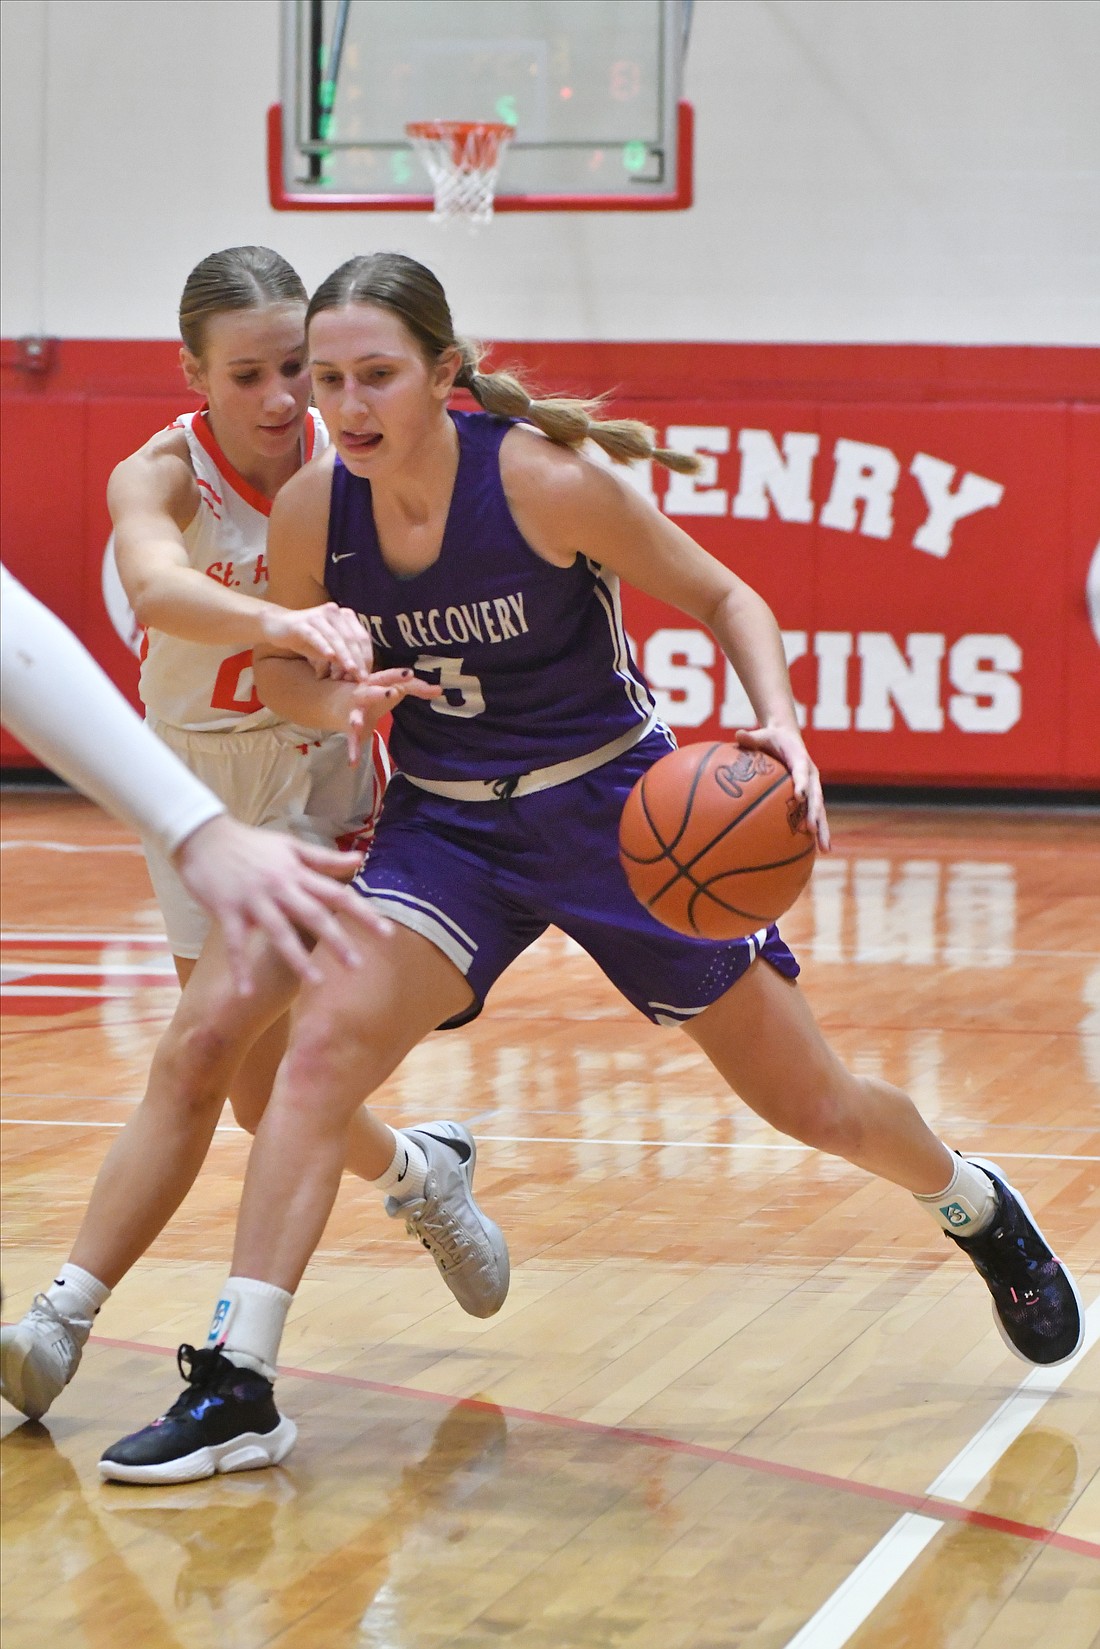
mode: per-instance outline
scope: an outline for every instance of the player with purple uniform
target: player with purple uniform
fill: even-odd
[[[615,573],[580,555],[567,570],[548,563],[527,544],[512,517],[501,481],[500,449],[514,422],[480,413],[451,413],[460,452],[439,559],[411,580],[388,572],[375,527],[370,484],[335,461],[324,581],[334,600],[359,612],[388,668],[404,666],[441,687],[441,695],[395,717],[391,745],[397,767],[384,840],[356,884],[382,910],[431,940],[467,978],[479,1008],[495,978],[552,922],[582,944],[635,1006],[661,1024],[692,1018],[729,987],[760,952],[790,978],[799,968],[774,928],[722,946],[679,937],[657,922],[632,896],[617,856],[617,821],[627,794],[644,769],[675,745],[629,652]],[[492,880],[467,875],[466,853],[493,861]],[[429,873],[420,845],[426,820],[439,828]],[[483,801],[515,805],[471,808]]]
[[[930,1131],[907,1096],[879,1078],[850,1074],[827,1046],[794,979],[798,967],[774,929],[731,945],[681,938],[662,929],[630,896],[617,856],[617,820],[633,782],[670,744],[625,645],[616,594],[619,575],[710,627],[744,683],[759,723],[736,738],[785,762],[822,849],[829,846],[820,782],[799,733],[778,626],[763,600],[581,446],[592,440],[615,462],[646,456],[680,469],[692,462],[656,448],[645,425],[593,419],[591,403],[533,399],[513,376],[480,373],[475,348],[456,337],[443,290],[428,269],[395,253],[345,263],[310,302],[309,350],[314,395],[338,454],[289,482],[274,508],[269,538],[272,594],[288,607],[308,607],[327,597],[354,605],[386,663],[430,680],[440,690],[428,703],[406,698],[395,708],[392,748],[401,772],[389,788],[372,853],[356,885],[395,926],[356,967],[323,958],[324,982],[304,992],[289,1049],[251,1152],[232,1267],[257,1292],[226,1325],[219,1305],[206,1352],[189,1352],[188,1387],[166,1416],[108,1449],[100,1471],[136,1482],[167,1481],[278,1461],[290,1446],[271,1386],[284,1315],[333,1205],[349,1118],[419,1040],[442,1022],[470,1018],[505,965],[553,922],[578,939],[644,1014],[680,1024],[742,1099],[777,1128],[909,1190],[972,1260],[989,1287],[1001,1336],[1026,1361],[1052,1365],[1075,1354],[1084,1332],[1074,1280],[1049,1249],[1023,1201],[993,1165],[954,1154]],[[322,678],[274,646],[256,657],[259,693],[279,714],[313,727],[347,732],[354,753],[363,720],[354,684]],[[470,391],[484,412],[465,416],[447,406],[455,386]]]

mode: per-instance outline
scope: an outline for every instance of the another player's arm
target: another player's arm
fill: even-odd
[[[440,690],[416,679],[409,670],[360,671],[354,681],[317,675],[308,662],[285,645],[267,639],[254,647],[255,682],[260,699],[278,714],[300,725],[347,734],[350,759],[355,762],[376,723],[408,693],[420,697],[437,697]],[[324,580],[331,484],[331,463],[323,462],[302,471],[283,488],[273,506],[268,533],[269,588],[271,599],[289,610],[309,608],[329,600]],[[361,626],[368,660],[372,661],[369,633]]]
[[[116,559],[122,584],[138,623],[186,640],[238,650],[269,638],[318,663],[336,662],[349,671],[368,669],[359,628],[333,604],[324,604],[309,613],[291,613],[265,599],[226,586],[190,565],[183,534],[201,504],[181,433],[173,431],[158,437],[115,468],[108,486],[107,501],[115,528]]]
[[[519,528],[535,549],[552,563],[568,567],[579,553],[591,556],[640,590],[683,611],[709,628],[740,677],[758,718],[759,728],[736,733],[742,744],[768,749],[789,767],[797,792],[807,800],[808,816],[823,849],[829,846],[819,775],[806,749],[798,724],[781,633],[771,609],[761,596],[635,491],[625,479],[578,454],[517,430],[506,439],[502,453],[502,479]]]

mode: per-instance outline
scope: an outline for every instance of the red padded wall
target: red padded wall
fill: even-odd
[[[669,427],[709,429],[711,475],[668,500],[668,474],[654,470],[654,493],[675,520],[766,595],[788,637],[796,695],[806,708],[810,744],[828,780],[1084,788],[1100,783],[1100,646],[1086,607],[1085,580],[1100,539],[1100,350],[886,346],[519,343],[498,345],[493,359],[527,366],[548,388],[615,392],[615,409],[644,415],[665,437]],[[109,528],[103,493],[111,467],[191,401],[179,377],[176,345],[167,341],[64,340],[55,346],[48,371],[26,371],[18,343],[7,340],[2,355],[3,554],[10,568],[65,619],[132,698],[137,664],[110,624],[100,594],[101,562]],[[630,591],[623,593],[628,626],[683,740],[726,735],[736,706],[708,639],[694,622]],[[761,442],[804,444],[818,442],[803,489],[789,483],[784,510],[759,475]],[[946,486],[933,548],[922,542],[934,513],[913,464]],[[985,503],[953,521],[950,494],[974,486]],[[862,498],[852,473],[869,454],[875,473]],[[27,756],[4,734],[2,760],[23,765]]]

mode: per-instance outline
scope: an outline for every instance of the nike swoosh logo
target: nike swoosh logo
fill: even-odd
[[[409,1155],[406,1149],[405,1161],[403,1167],[397,1178],[397,1183],[400,1184],[406,1176],[410,1161]]]
[[[422,1130],[426,1135],[437,1143],[445,1145],[455,1151],[462,1163],[467,1162],[472,1154],[471,1149],[463,1139],[434,1135],[427,1130]]]
[[[345,559],[351,558],[357,552],[345,552],[338,555],[334,554],[331,559],[334,564]]]

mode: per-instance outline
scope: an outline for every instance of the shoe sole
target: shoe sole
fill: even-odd
[[[144,1465],[117,1463],[104,1458],[99,1461],[99,1474],[102,1480],[141,1484],[162,1484],[187,1482],[211,1477],[215,1475],[258,1469],[279,1464],[289,1454],[297,1438],[297,1426],[284,1416],[273,1431],[263,1434],[247,1433],[221,1444],[211,1445],[174,1460]]]
[[[505,1303],[510,1287],[510,1258],[506,1241],[500,1227],[487,1216],[477,1203],[472,1191],[477,1159],[477,1146],[475,1138],[463,1125],[444,1121],[424,1124],[400,1131],[412,1135],[425,1134],[436,1142],[453,1143],[455,1134],[443,1132],[446,1128],[458,1126],[460,1139],[470,1147],[470,1157],[459,1166],[466,1180],[469,1197],[487,1231],[495,1235],[496,1246],[490,1236],[490,1244],[503,1280],[503,1288],[498,1302],[485,1302],[489,1309],[477,1309],[467,1304],[452,1291],[452,1296],[466,1313],[482,1321],[497,1314]]]
[[[3,1373],[0,1377],[0,1393],[6,1401],[32,1421],[38,1421],[47,1411],[68,1382],[64,1380],[59,1386],[50,1380],[48,1396],[42,1383],[36,1381],[33,1369],[27,1366],[34,1348],[33,1340],[20,1354],[14,1332],[10,1338],[2,1342]]]
[[[1038,1363],[1021,1351],[1010,1338],[997,1311],[995,1302],[991,1300],[992,1314],[999,1334],[1008,1349],[1021,1361],[1032,1367],[1055,1367],[1070,1361],[1079,1351],[1084,1340],[1086,1327],[1083,1304],[1074,1278],[1068,1267],[1055,1255],[1069,1286],[1077,1306],[1080,1327],[1077,1341],[1072,1350],[1063,1356],[1045,1363]],[[1033,1227],[1042,1235],[1042,1229],[1032,1213],[1026,1200],[997,1164],[987,1159],[967,1156],[965,1160],[996,1176],[1022,1207]]]

